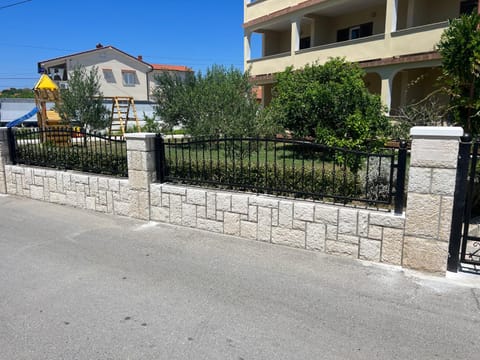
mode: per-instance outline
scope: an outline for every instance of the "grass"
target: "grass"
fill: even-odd
[[[390,167],[391,157],[382,158],[381,171],[376,177],[366,175],[367,161],[372,167],[374,155],[367,160],[368,156],[363,154],[357,156],[350,152],[317,147],[313,148],[302,144],[282,143],[254,143],[249,145],[245,143],[227,146],[219,142],[188,144],[173,141],[166,143],[166,158],[170,168],[169,179],[174,181],[213,184],[218,187],[253,190],[263,192],[278,189],[278,193],[283,195],[287,193],[315,198],[331,197],[335,199],[343,199],[348,198],[361,200],[386,202],[388,197]],[[369,169],[371,175],[375,168]]]

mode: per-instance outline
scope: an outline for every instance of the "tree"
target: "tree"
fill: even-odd
[[[361,148],[372,144],[373,140],[377,139],[388,126],[388,121],[384,113],[384,108],[378,96],[369,93],[363,80],[364,72],[356,65],[347,62],[339,57],[327,61],[324,65],[314,64],[297,71],[290,67],[276,76],[277,83],[274,89],[274,95],[269,109],[285,127],[301,137],[308,136],[314,137],[318,142],[328,145],[355,148]]]
[[[0,98],[32,98],[34,97],[34,93],[32,89],[25,88],[21,89],[13,88],[9,88],[11,89],[6,89],[2,91],[0,91]]]
[[[445,81],[445,88],[449,96],[453,119],[457,123],[464,126],[465,131],[476,135],[480,133],[480,125],[478,121],[480,118],[480,31],[478,30],[480,22],[480,17],[477,13],[472,13],[450,21],[449,27],[444,32],[438,45],[439,52],[442,57],[442,64],[443,78]]]
[[[108,122],[107,115],[108,111],[103,104],[103,96],[100,90],[98,71],[97,67],[92,67],[89,71],[84,67],[78,66],[69,75],[68,89],[61,89],[60,94],[61,101],[57,104],[56,108],[60,115],[63,121],[80,126],[83,128],[98,129],[102,129],[106,127]]]
[[[214,65],[203,74],[201,72],[188,74],[184,79],[167,73],[157,76],[156,80],[158,85],[154,91],[154,97],[156,101],[156,113],[170,128],[177,125],[182,125],[192,136],[216,136],[220,135],[237,136],[257,135],[259,130],[256,120],[259,108],[252,90],[252,86],[249,81],[249,74],[232,67],[228,69],[222,66]]]

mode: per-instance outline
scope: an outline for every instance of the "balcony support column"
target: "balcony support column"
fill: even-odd
[[[383,104],[387,107],[387,114],[390,112],[392,99],[392,91],[393,79],[395,75],[395,73],[380,73],[381,79],[381,100]]]
[[[244,56],[245,62],[251,60],[251,42],[252,32],[250,31],[245,30],[244,33]]]
[[[291,26],[291,55],[293,56],[300,48],[300,39],[301,23],[301,19],[297,18],[292,21]]]
[[[386,17],[385,30],[386,36],[390,36],[391,33],[396,32],[397,28],[398,5],[398,0],[387,0],[386,11]]]

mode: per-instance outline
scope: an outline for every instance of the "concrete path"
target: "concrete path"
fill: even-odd
[[[398,269],[198,231],[110,216],[13,197],[0,197],[0,360],[36,359],[289,359],[479,359],[480,352],[480,277],[461,275],[454,279],[438,279],[407,274]]]

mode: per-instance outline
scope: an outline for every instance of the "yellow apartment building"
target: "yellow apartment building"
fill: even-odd
[[[477,4],[476,0],[277,0],[244,0],[244,69],[250,69],[254,82],[263,88],[263,100],[266,105],[270,102],[275,73],[282,72],[288,65],[298,69],[315,62],[323,63],[332,57],[344,57],[349,61],[358,63],[366,72],[365,81],[371,92],[379,94],[392,115],[401,106],[418,102],[434,90],[440,73],[441,59],[436,49],[442,33],[448,26],[448,20],[473,10]]]

